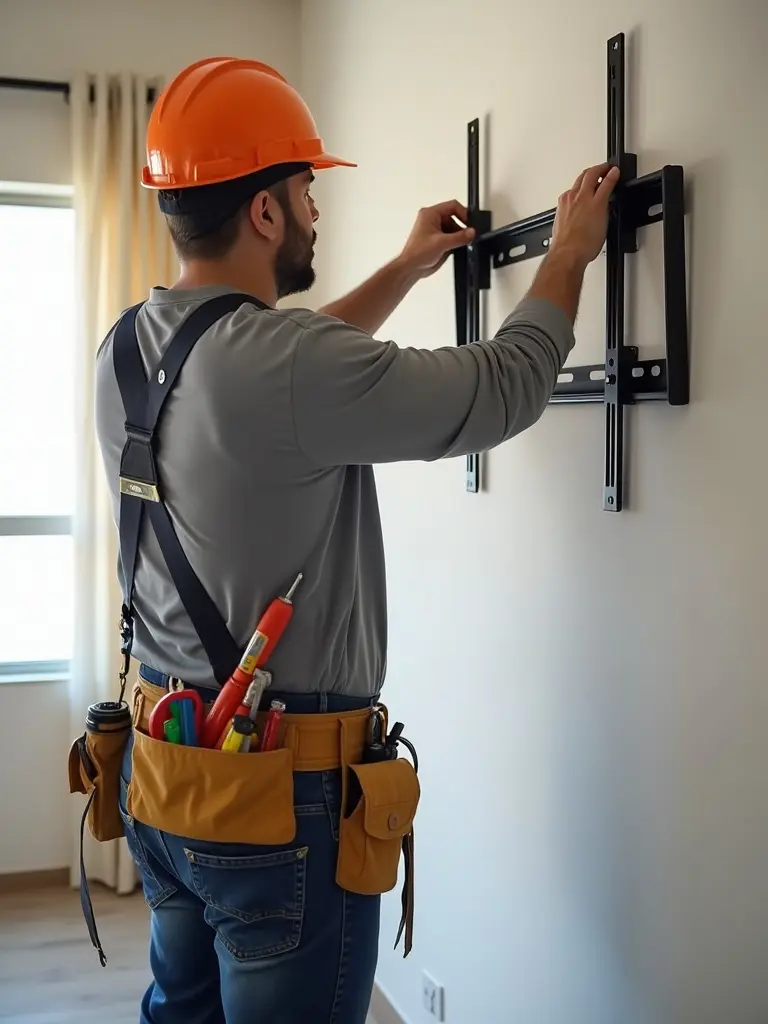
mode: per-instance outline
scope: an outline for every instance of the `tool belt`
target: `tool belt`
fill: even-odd
[[[90,794],[83,820],[96,840],[107,841],[125,834],[119,808],[120,771],[126,743],[133,727],[132,771],[126,799],[128,815],[149,826],[200,841],[263,845],[289,845],[296,835],[293,789],[293,772],[342,770],[342,792],[336,882],[341,888],[357,894],[378,895],[396,888],[401,851],[405,866],[402,896],[402,915],[395,948],[404,934],[404,956],[412,949],[414,898],[413,857],[413,823],[421,793],[415,766],[404,757],[365,763],[372,709],[320,714],[283,714],[277,749],[243,755],[195,746],[185,746],[152,739],[147,730],[150,712],[167,691],[140,678],[133,691],[130,711],[125,703],[121,724],[111,722],[97,731],[89,728],[71,747],[69,762],[70,791]],[[262,725],[266,713],[260,712],[256,723]],[[94,944],[104,957],[96,934]]]

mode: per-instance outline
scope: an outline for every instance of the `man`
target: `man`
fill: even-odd
[[[553,241],[529,292],[491,340],[458,349],[451,345],[435,351],[404,348],[372,337],[413,286],[474,237],[463,205],[452,200],[421,211],[401,254],[353,292],[319,311],[275,309],[278,300],[311,287],[317,210],[310,191],[315,170],[346,163],[326,153],[303,101],[274,70],[256,62],[218,59],[196,63],[170,84],[151,116],[144,184],[157,190],[182,269],[173,289],[155,288],[135,315],[135,342],[153,387],[165,386],[157,365],[183,321],[207,302],[234,292],[246,295],[204,330],[176,379],[155,440],[161,495],[185,557],[241,652],[263,610],[299,570],[304,574],[293,621],[267,666],[288,714],[330,715],[372,707],[382,689],[386,657],[386,603],[384,557],[372,464],[403,460],[432,460],[490,449],[532,425],[541,416],[571,347],[583,275],[605,240],[608,200],[619,173],[605,165],[586,169],[559,201]],[[296,839],[285,847],[202,842],[133,819],[125,797],[133,766],[129,747],[123,764],[122,814],[152,915],[151,960],[153,980],[142,1002],[141,1024],[364,1024],[377,956],[380,897],[342,889],[335,876],[342,794],[341,770],[295,772]],[[143,530],[134,577],[124,548],[120,568],[145,693],[179,679],[207,700],[215,698],[223,678],[180,596],[154,528]],[[127,402],[113,330],[98,354],[97,429],[118,520],[129,506],[118,482],[125,468]],[[290,852],[307,853],[300,882]],[[148,441],[131,427],[136,444]]]

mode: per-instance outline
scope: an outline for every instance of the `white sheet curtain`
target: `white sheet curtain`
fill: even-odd
[[[175,260],[154,195],[140,185],[146,127],[151,105],[147,87],[159,88],[162,83],[135,75],[80,74],[72,82],[70,92],[77,270],[77,359],[76,363],[77,453],[76,503],[73,527],[75,551],[75,646],[70,688],[70,730],[72,737],[82,733],[87,706],[98,700],[116,700],[118,692],[120,594],[116,576],[117,540],[94,427],[95,356],[102,339],[122,310],[146,297],[151,285],[171,284]],[[124,840],[97,844],[86,832],[85,864],[89,876],[122,893],[133,891],[137,878]],[[72,884],[79,885],[79,823],[85,801],[72,796]]]

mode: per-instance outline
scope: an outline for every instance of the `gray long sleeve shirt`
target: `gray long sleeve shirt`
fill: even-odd
[[[333,317],[306,310],[266,310],[246,304],[214,325],[194,348],[168,400],[159,429],[158,470],[164,499],[188,560],[223,615],[236,642],[244,645],[269,602],[303,571],[294,618],[270,660],[276,690],[370,696],[380,691],[385,675],[387,631],[385,564],[373,464],[409,460],[429,461],[488,450],[531,426],[543,412],[575,337],[565,313],[543,300],[524,300],[491,340],[462,347],[421,350],[379,341]],[[171,581],[153,532],[144,526],[135,581],[135,656],[155,668],[194,684],[216,687],[206,656]],[[96,424],[116,520],[119,508],[119,464],[125,436],[123,407],[114,371],[111,333],[97,354]],[[195,306],[229,288],[208,287],[189,291],[153,289],[137,320],[139,343],[148,373],[155,367],[175,330]]]

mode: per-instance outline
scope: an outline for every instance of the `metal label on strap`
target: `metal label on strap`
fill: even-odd
[[[158,488],[155,484],[148,483],[134,479],[120,476],[120,492],[129,496],[137,497],[141,499],[158,503],[161,501]]]

